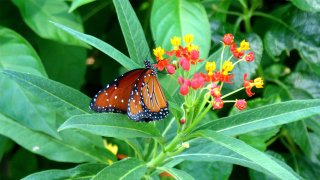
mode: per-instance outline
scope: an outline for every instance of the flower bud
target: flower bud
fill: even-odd
[[[221,98],[222,97],[216,97],[213,102],[213,108],[215,109],[219,109],[223,108],[224,104],[224,103]]]
[[[175,67],[173,65],[169,64],[167,67],[167,72],[170,74],[174,74],[175,72]]]
[[[254,52],[250,52],[245,56],[245,60],[248,62],[252,62],[253,61],[255,56],[254,57]]]
[[[179,123],[180,121],[180,124],[185,124],[186,120],[184,119],[180,119]]]
[[[234,41],[234,36],[233,35],[229,33],[230,34],[225,34],[223,38],[223,41],[224,45],[231,45]]]
[[[243,99],[239,100],[236,100],[236,101],[235,105],[237,109],[242,110],[246,109],[247,105],[246,101]]]
[[[184,96],[188,94],[189,90],[189,86],[185,83],[180,87],[180,94],[182,94]]]
[[[188,71],[190,68],[190,63],[185,57],[181,57],[183,58],[180,58],[180,64],[183,70]]]

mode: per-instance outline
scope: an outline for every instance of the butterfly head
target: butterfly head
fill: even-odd
[[[146,70],[147,69],[151,69],[153,74],[157,74],[156,68],[152,65],[149,59],[146,59],[144,62]]]

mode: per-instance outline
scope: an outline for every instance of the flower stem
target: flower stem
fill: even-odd
[[[197,119],[195,119],[191,125],[184,131],[185,134],[189,133],[200,121],[205,115],[205,113],[206,115],[208,111],[212,108],[212,104],[209,104],[205,110],[199,115]]]
[[[220,98],[222,99],[235,93],[240,91],[244,89],[244,87],[240,88],[225,95]]]

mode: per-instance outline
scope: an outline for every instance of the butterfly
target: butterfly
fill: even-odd
[[[144,62],[146,68],[136,69],[132,70],[120,76],[110,83],[103,89],[98,92],[92,99],[89,106],[92,111],[99,112],[107,112],[120,113],[127,114],[130,119],[135,121],[150,122],[148,121],[160,120],[164,118],[169,114],[168,103],[165,97],[157,78],[157,72],[154,66],[153,67],[148,59]]]

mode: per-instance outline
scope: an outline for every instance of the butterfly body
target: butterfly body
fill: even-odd
[[[132,70],[122,75],[110,83],[103,89],[98,92],[93,98],[90,103],[90,109],[97,112],[110,112],[127,114],[129,118],[135,121],[142,121],[147,122],[156,120],[160,120],[164,118],[169,114],[168,105],[159,83],[156,76],[157,73],[155,68],[154,68],[147,59],[145,62],[145,68]]]

